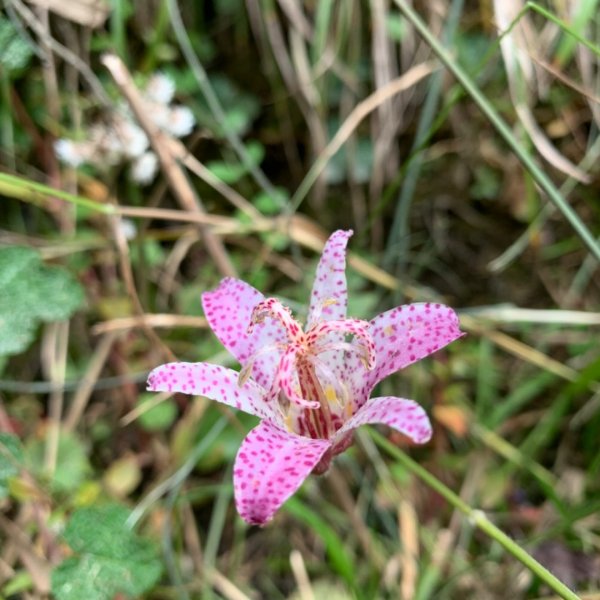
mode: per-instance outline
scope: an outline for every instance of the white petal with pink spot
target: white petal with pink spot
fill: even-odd
[[[266,524],[285,501],[297,490],[319,461],[321,457],[332,444],[329,440],[307,438],[292,434],[279,428],[267,421],[263,421],[246,436],[238,452],[234,467],[234,492],[237,510],[244,520],[251,524],[262,525]]]
[[[371,399],[358,410],[343,426],[338,433],[338,437],[364,424],[382,424],[392,427],[407,436],[414,442],[420,444],[428,442],[431,437],[432,429],[428,416],[422,407],[412,400],[394,397],[380,397]]]
[[[250,358],[256,356],[252,366],[252,377],[265,388],[271,387],[281,354],[278,345],[285,343],[287,339],[286,332],[278,321],[267,319],[255,325],[250,335],[248,332],[254,307],[264,300],[264,296],[249,284],[233,278],[224,278],[218,288],[202,295],[202,302],[206,318],[211,328],[230,353],[244,366]],[[266,348],[271,348],[256,355],[261,350]]]
[[[346,261],[346,250],[347,242],[354,232],[339,230],[331,235],[326,243],[318,265],[311,295],[307,323],[307,329],[322,320],[329,320],[344,319],[346,315],[347,301],[347,289],[345,273]]]
[[[265,402],[265,390],[255,382],[250,379],[240,387],[238,380],[238,373],[230,369],[208,363],[195,363],[177,362],[165,364],[154,369],[149,375],[147,389],[153,391],[179,392],[194,395],[199,395],[215,400],[264,419],[268,419],[278,423],[283,422],[277,404]]]

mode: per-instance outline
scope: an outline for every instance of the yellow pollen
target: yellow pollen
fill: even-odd
[[[348,402],[344,407],[346,415],[346,420],[350,418],[353,414],[352,402]]]
[[[329,299],[325,299],[322,303],[322,307],[326,307],[337,304],[338,302],[336,299],[332,298],[327,298]]]
[[[292,416],[293,415],[289,414],[285,417],[285,424],[288,430],[288,431],[293,432],[293,421]]]
[[[394,331],[391,326],[392,325],[388,325],[388,326],[384,328],[384,331],[386,335],[391,336],[393,335]]]
[[[324,390],[325,396],[330,405],[334,403],[339,405],[339,401],[336,394],[335,390],[332,385],[328,385]]]

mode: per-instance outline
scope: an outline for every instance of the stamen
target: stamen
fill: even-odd
[[[329,344],[317,345],[312,349],[316,354],[320,354],[331,351],[340,350],[357,354],[362,362],[366,369],[371,370],[374,366],[369,361],[366,348],[361,344],[352,344],[348,342],[334,342]]]
[[[360,345],[364,350],[364,359],[366,368],[370,370],[374,368],[376,361],[375,345],[369,331],[369,323],[365,321],[357,319],[345,319],[341,320],[327,321],[316,324],[306,334],[306,340],[308,345],[313,347],[319,338],[329,333],[337,332],[346,334],[350,334],[363,341]]]
[[[273,384],[267,395],[269,401],[278,397],[280,390],[284,393],[290,401],[305,408],[315,409],[320,407],[320,403],[316,400],[309,400],[302,397],[297,393],[295,382],[292,377],[296,371],[298,358],[302,355],[304,348],[299,344],[295,343],[289,345],[281,358]],[[300,383],[301,393],[305,393]]]
[[[256,324],[262,322],[265,317],[270,317],[280,322],[286,331],[290,342],[302,342],[304,339],[304,333],[300,324],[291,316],[291,311],[275,298],[267,298],[256,305],[252,311],[251,320],[247,333],[251,334]]]
[[[282,344],[274,343],[273,344],[269,344],[260,348],[246,360],[244,365],[240,371],[238,377],[238,386],[243,386],[251,375],[253,367],[257,359],[262,355],[282,349]]]

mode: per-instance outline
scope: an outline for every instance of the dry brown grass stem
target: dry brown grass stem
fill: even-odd
[[[295,549],[290,552],[290,566],[298,589],[298,593],[300,600],[315,600],[314,594],[306,568],[302,553]]]
[[[44,467],[50,476],[55,472],[60,438],[61,423],[64,401],[64,387],[68,350],[69,322],[50,323],[47,328],[47,333],[44,338],[42,348],[42,359],[51,382],[55,387],[50,395],[48,406],[48,425],[44,458]]]
[[[9,4],[19,15],[29,28],[35,32],[42,41],[67,63],[73,67],[79,72],[99,101],[106,107],[110,107],[112,104],[102,85],[88,64],[85,63],[80,57],[50,36],[44,26],[30,9],[20,0],[6,0]]]
[[[139,316],[118,318],[96,324],[91,329],[92,334],[96,335],[121,332],[145,326],[153,328],[175,328],[179,327],[192,328],[205,328],[208,326],[205,317],[186,316],[167,314],[150,314],[146,313]]]
[[[300,8],[299,3],[293,0],[278,0],[278,2],[284,14],[285,14],[293,28],[297,31],[307,40],[311,40],[313,35],[313,27]]]
[[[120,58],[113,54],[107,54],[102,57],[102,62],[109,71],[118,87],[130,106],[136,118],[148,137],[152,148],[158,157],[163,172],[173,192],[183,209],[191,213],[205,213],[203,206],[195,191],[190,184],[172,151],[173,146],[169,137],[155,126],[149,117],[144,101],[135,85],[129,72]],[[236,276],[235,270],[221,240],[206,227],[199,225],[207,251],[211,256],[220,272],[226,276]]]
[[[394,142],[397,131],[402,119],[402,110],[398,98],[390,97],[378,104],[375,125],[376,134],[374,146],[374,154],[373,167],[369,187],[371,200],[379,199],[386,179],[397,172],[399,159],[397,146]],[[376,90],[384,88],[397,77],[398,73],[397,61],[394,53],[394,46],[387,33],[388,3],[383,0],[371,0],[370,5],[373,31],[371,48],[373,65],[373,73]]]
[[[72,431],[77,425],[87,405],[102,370],[105,364],[111,350],[114,342],[117,338],[117,332],[113,331],[109,331],[103,335],[95,349],[86,371],[75,393],[64,421],[63,429],[66,431]]]
[[[402,549],[401,560],[401,568],[402,576],[400,586],[401,596],[402,600],[411,600],[415,595],[418,580],[419,564],[419,551],[418,518],[416,511],[412,502],[405,499],[401,499],[398,509],[398,531],[401,542]]]
[[[234,189],[222,181],[216,176],[195,157],[189,153],[183,144],[178,140],[170,138],[169,144],[175,158],[181,161],[182,164],[230,202],[233,206],[253,219],[259,221],[263,219],[263,215],[247,200]]]
[[[106,20],[110,11],[108,3],[101,0],[29,0],[30,3],[52,11],[68,20],[93,29],[103,24]]]
[[[379,547],[375,544],[375,540],[370,534],[370,532],[358,510],[345,478],[341,475],[337,467],[333,465],[329,472],[327,479],[342,507],[348,516],[354,530],[366,556],[372,563],[380,571],[384,568],[386,561],[384,556]]]
[[[468,330],[488,338],[497,345],[515,356],[527,362],[556,375],[568,381],[574,382],[578,379],[578,372],[563,363],[549,357],[543,353],[520,341],[502,332],[490,329],[475,319],[467,315],[461,315],[461,325]],[[599,384],[589,383],[589,385],[593,392],[600,388]]]
[[[600,106],[600,97],[594,94],[592,90],[586,86],[579,84],[569,77],[561,70],[547,61],[532,54],[531,59],[537,64],[549,73],[555,78],[559,80],[566,85],[589,100],[593,104]]]
[[[154,208],[127,206],[115,206],[114,214],[124,217],[162,220],[194,223],[201,226],[206,225],[216,228],[223,225],[227,230],[231,231],[231,226],[234,221],[230,217],[225,217],[203,213],[193,213],[175,209]]]
[[[156,306],[161,310],[168,308],[168,300],[171,295],[176,290],[176,278],[182,263],[192,247],[197,243],[200,238],[199,233],[196,228],[190,228],[177,237],[171,250],[164,263],[158,282],[158,291],[156,301]]]
[[[213,568],[213,569],[208,570],[206,574],[209,579],[216,590],[222,594],[226,600],[251,600],[251,598],[242,592],[239,588],[235,586],[231,580],[226,577],[219,571]]]
[[[32,582],[37,592],[45,597],[50,591],[50,574],[51,568],[47,561],[41,557],[34,547],[32,540],[27,536],[23,529],[0,513],[0,528],[11,545],[16,548],[17,554],[31,577]]]
[[[413,86],[439,68],[438,62],[424,62],[413,67],[401,76],[375,91],[357,105],[348,116],[333,137],[320,153],[314,162],[311,168],[300,185],[293,199],[295,203],[294,209],[303,200],[308,190],[320,176],[326,167],[330,159],[334,156],[353,134],[355,130],[362,121],[388,99]]]
[[[438,62],[425,62],[416,65],[399,77],[379,88],[358,104],[344,122],[326,148],[322,154],[330,158],[340,149],[364,118],[377,109],[390,98],[413,86],[439,68]]]
[[[297,74],[297,68],[306,62],[298,57],[299,53],[306,52],[299,35],[295,39],[295,43],[288,51],[283,30],[276,13],[264,15],[266,34],[274,57],[285,85],[289,92],[295,99],[309,130],[309,136],[314,156],[320,154],[327,143],[327,132],[325,123],[321,117],[321,109],[319,95],[314,86],[313,79],[310,75],[303,75]],[[324,198],[325,188],[324,178],[318,178],[316,185],[315,199],[317,203]]]
[[[109,220],[112,228],[113,236],[118,253],[119,268],[128,294],[134,309],[138,316],[143,317],[145,314],[145,310],[141,302],[136,288],[134,275],[132,270],[128,243],[121,224],[119,217],[111,217]],[[170,362],[177,359],[168,346],[158,337],[153,329],[146,325],[142,318],[141,325],[147,336]]]

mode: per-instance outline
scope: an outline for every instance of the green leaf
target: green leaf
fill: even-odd
[[[246,174],[248,170],[246,166],[238,162],[210,161],[205,164],[209,170],[222,181],[229,184],[233,184],[237,182]],[[264,157],[265,151],[264,147],[258,142],[252,141],[247,144],[246,149],[252,165],[257,166],[261,163]]]
[[[391,39],[398,42],[403,41],[406,36],[408,29],[408,25],[402,15],[396,12],[390,12],[387,17],[385,23],[387,32]]]
[[[10,478],[17,475],[19,471],[18,464],[22,462],[23,458],[23,450],[19,439],[14,435],[7,433],[0,433],[0,499],[8,496],[8,488],[7,483]]]
[[[248,132],[253,121],[258,115],[260,111],[260,104],[256,97],[240,89],[227,77],[220,75],[215,75],[210,77],[210,83],[225,112],[225,123],[215,122],[209,107],[204,101],[200,101],[198,108],[194,113],[198,115],[199,123],[209,128],[218,136],[222,136],[226,130],[241,136]],[[194,87],[194,91],[198,88]]]
[[[10,21],[4,18],[0,17],[0,65],[8,71],[17,70],[26,67],[33,53],[30,43],[21,36]]]
[[[112,600],[118,593],[136,599],[153,587],[161,576],[162,567],[158,557],[158,550],[154,543],[139,536],[128,527],[126,521],[130,513],[126,507],[116,504],[82,508],[74,512],[64,532],[64,539],[75,553],[55,568],[52,573],[52,593],[57,600]]]
[[[84,481],[91,469],[87,457],[87,453],[81,440],[74,435],[66,432],[61,432],[58,447],[56,466],[51,483],[52,490],[59,493],[70,493],[75,491]],[[44,457],[46,445],[45,440],[37,439],[28,444],[25,451],[25,459],[30,469],[38,476],[44,477]]]
[[[151,407],[156,399],[156,394],[141,394],[136,406],[144,411],[139,416],[140,425],[147,431],[161,431],[170,427],[176,418],[178,410],[175,402],[171,399],[167,399]],[[145,408],[149,404],[151,408]]]
[[[67,319],[80,307],[83,301],[82,287],[64,268],[44,266],[37,252],[30,248],[13,246],[0,249],[0,356],[20,353],[28,348],[33,339],[35,331],[40,321],[48,322]]]
[[[289,195],[284,187],[275,187],[273,191],[276,192],[272,195],[261,190],[252,200],[252,203],[258,211],[266,215],[271,215],[278,214],[285,206],[289,201]]]

